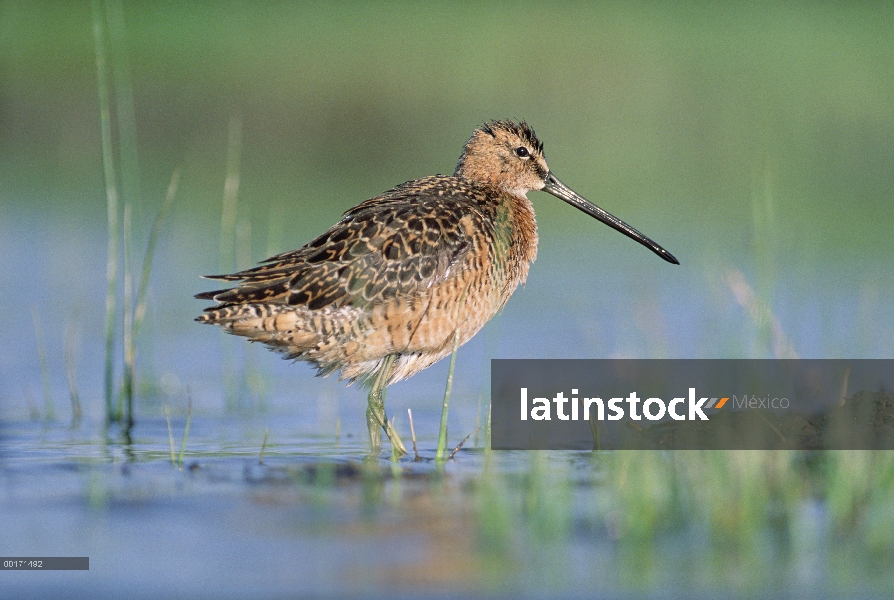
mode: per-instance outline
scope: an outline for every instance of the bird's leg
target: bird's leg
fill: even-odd
[[[384,405],[386,382],[396,356],[392,354],[385,358],[373,382],[368,398],[367,420],[370,437],[372,455],[378,454],[380,450],[381,431],[385,432],[388,437],[392,447],[392,453],[405,454],[406,450],[397,433],[386,417]]]
[[[383,407],[383,403],[381,399],[381,391],[370,390],[368,398],[367,420],[369,432],[371,449],[371,454],[374,456],[379,454],[381,447],[380,439],[381,433],[378,417],[377,407]]]
[[[379,454],[381,446],[381,430],[385,429],[384,395],[385,381],[387,381],[387,373],[390,369],[393,362],[393,355],[388,355],[383,361],[372,383],[368,397],[367,422],[369,431],[371,448],[371,454],[375,455]]]

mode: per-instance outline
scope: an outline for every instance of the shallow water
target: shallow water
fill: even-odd
[[[891,584],[891,573],[875,554],[850,535],[839,539],[841,551],[832,550],[833,533],[828,508],[808,501],[795,506],[795,518],[784,527],[739,531],[752,542],[717,547],[705,522],[662,526],[642,539],[636,528],[625,524],[625,500],[615,494],[618,470],[606,461],[619,454],[575,452],[484,452],[469,442],[440,471],[432,459],[436,440],[429,434],[419,440],[422,458],[365,462],[364,436],[307,436],[294,418],[192,418],[182,469],[172,464],[167,421],[147,418],[137,424],[129,445],[92,422],[73,428],[61,423],[6,422],[1,429],[0,482],[4,546],[21,556],[89,556],[90,572],[2,572],[5,597],[180,597],[405,596],[534,597],[559,593],[574,596],[682,593],[713,596],[720,590],[749,595],[766,592],[872,594]],[[641,453],[632,465],[656,461],[672,468],[673,454]],[[257,432],[273,424],[261,465]],[[184,421],[172,420],[175,451],[179,450]],[[702,453],[702,468],[711,468],[711,461]]]

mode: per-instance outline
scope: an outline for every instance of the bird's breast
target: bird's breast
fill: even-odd
[[[497,207],[494,223],[493,261],[494,265],[493,275],[501,284],[501,307],[518,286],[526,281],[530,264],[536,259],[538,238],[534,211],[531,203],[524,195],[504,194]]]

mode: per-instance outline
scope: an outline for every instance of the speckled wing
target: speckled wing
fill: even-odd
[[[322,235],[300,249],[273,256],[258,267],[230,275],[211,277],[228,281],[241,281],[238,287],[199,294],[197,298],[212,299],[220,303],[207,311],[243,303],[268,303],[304,306],[312,310],[344,306],[365,307],[393,297],[410,297],[447,278],[455,265],[460,264],[473,246],[476,236],[493,234],[493,218],[484,207],[484,192],[461,178],[436,176],[405,183],[346,212],[341,220]]]

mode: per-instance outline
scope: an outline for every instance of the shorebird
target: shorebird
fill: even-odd
[[[238,283],[233,287],[199,294],[195,297],[218,302],[195,320],[222,326],[226,331],[264,344],[291,359],[307,361],[323,376],[340,369],[341,378],[369,384],[367,418],[372,454],[380,452],[380,434],[384,430],[395,453],[407,452],[384,412],[385,387],[413,375],[450,354],[455,344],[465,344],[504,306],[519,284],[524,283],[536,255],[538,238],[533,207],[526,194],[533,189],[548,192],[642,244],[670,263],[679,264],[673,255],[635,229],[580,196],[556,178],[545,162],[542,143],[525,122],[490,121],[477,128],[464,146],[453,176],[436,175],[406,182],[347,211],[338,223],[303,247],[268,258],[255,268],[209,278]]]

